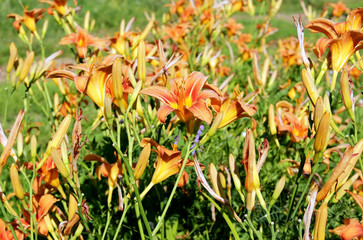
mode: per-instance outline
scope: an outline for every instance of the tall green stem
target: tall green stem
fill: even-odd
[[[187,146],[187,152],[183,161],[182,166],[179,173],[176,181],[173,188],[166,205],[157,225],[153,231],[152,236],[155,236],[158,231],[163,223],[165,216],[173,198],[177,188],[178,184],[180,180],[186,164],[188,158],[191,151],[190,147],[192,142],[190,139],[189,142]]]

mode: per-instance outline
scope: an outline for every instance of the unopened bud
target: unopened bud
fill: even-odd
[[[29,71],[34,59],[34,53],[32,50],[30,53],[28,52],[20,73],[19,78],[19,82],[23,82],[24,80],[27,76],[29,72]]]
[[[21,157],[23,153],[23,136],[21,132],[19,132],[17,136],[17,149],[18,157]]]
[[[68,220],[69,222],[77,211],[78,208],[78,204],[76,199],[73,194],[70,194],[69,196],[68,213]]]
[[[314,149],[316,153],[319,153],[323,151],[327,146],[329,140],[330,126],[330,112],[326,111],[323,115],[319,123],[319,124],[315,138],[314,145]]]
[[[274,135],[278,132],[277,131],[275,119],[274,107],[271,103],[269,106],[268,113],[268,121],[271,134]]]
[[[36,136],[34,135],[32,135],[31,140],[31,156],[32,158],[36,158],[37,150],[37,143]]]
[[[139,78],[142,82],[144,84],[146,80],[146,61],[145,56],[146,58],[145,51],[145,44],[143,40],[141,40],[138,47],[138,58],[137,62],[138,72],[138,76]]]
[[[139,92],[141,91],[142,83],[140,80],[138,83],[137,81],[136,87],[134,89],[132,94],[130,98],[128,110],[131,109],[132,105],[134,104],[137,99]]]
[[[18,56],[17,51],[17,50],[16,46],[14,42],[13,41],[10,45],[10,55],[7,67],[6,69],[7,73],[10,73]]]
[[[90,11],[88,10],[85,15],[84,22],[84,29],[87,31],[89,31],[90,14]]]
[[[225,199],[226,199],[226,196],[224,192],[220,181],[218,177],[218,172],[214,164],[212,163],[209,165],[210,177],[212,184],[213,189],[217,194],[219,196]]]
[[[323,100],[320,95],[317,100],[315,105],[314,116],[314,123],[315,131],[317,131],[319,124],[324,112],[324,104]]]
[[[135,168],[134,173],[135,180],[136,180],[140,179],[148,163],[150,155],[151,150],[151,146],[150,143],[147,143],[143,149],[140,154],[139,159]]]
[[[337,203],[345,194],[348,189],[349,191],[350,186],[359,178],[359,173],[355,174],[347,181],[342,185],[332,199],[332,201],[333,203]]]
[[[111,97],[107,94],[105,94],[104,99],[104,103],[103,114],[105,119],[108,126],[111,126],[112,122],[112,114],[113,116],[112,107],[112,102]]]
[[[121,58],[116,58],[113,64],[112,69],[112,84],[114,98],[115,97],[118,101],[120,105],[123,97],[122,74],[122,67]]]
[[[49,144],[48,143],[47,149],[40,163],[37,168],[38,169],[42,166],[51,153],[51,149],[53,148],[57,149],[60,145],[67,132],[71,122],[72,118],[72,117],[69,113],[62,121],[57,130],[53,138]]]
[[[11,166],[10,171],[10,175],[11,181],[14,191],[15,194],[18,199],[23,200],[24,198],[24,192],[22,186],[17,169],[15,164],[13,163]]]
[[[53,157],[53,162],[54,162],[59,172],[64,178],[68,179],[69,177],[69,172],[66,168],[59,154],[55,148],[52,148],[51,153],[52,159]]]
[[[327,223],[328,210],[327,203],[323,202],[319,209],[316,211],[315,226],[314,231],[314,235],[313,239],[316,240],[324,240],[325,238],[326,223]]]
[[[44,38],[46,34],[48,27],[49,22],[47,18],[44,22],[42,30],[42,36],[40,37]]]
[[[319,94],[314,83],[313,77],[312,77],[310,72],[309,72],[305,69],[303,69],[302,72],[302,81],[308,93],[310,99],[314,106],[316,102],[319,95]]]
[[[280,195],[282,191],[284,188],[286,180],[286,178],[284,175],[277,183],[273,194],[272,197],[272,199],[276,201]]]
[[[60,108],[59,101],[59,97],[58,93],[55,93],[54,96],[54,104],[53,102],[54,106],[53,104],[54,108],[54,112],[55,116],[59,116],[58,115]]]
[[[345,70],[344,69],[340,79],[341,88],[341,92],[342,98],[344,105],[348,111],[349,114],[353,122],[355,122],[354,108],[353,103],[353,94],[350,88],[350,83],[348,74],[349,73]]]
[[[230,170],[232,177],[234,183],[237,190],[241,192],[242,186],[239,173],[234,156],[231,153],[229,156],[229,162]]]

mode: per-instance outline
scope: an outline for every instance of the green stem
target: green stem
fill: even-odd
[[[303,200],[306,193],[310,187],[310,183],[312,179],[320,165],[321,161],[318,161],[313,168],[311,173],[300,197],[298,203],[297,203],[293,213],[292,214],[290,218],[291,219],[293,219],[297,212],[300,207],[301,204]]]
[[[142,223],[142,219],[140,217],[140,213],[139,208],[137,202],[136,204],[135,211],[138,224],[140,236],[141,240],[145,240],[145,237],[143,228]]]
[[[121,150],[119,145],[117,145],[117,143],[112,133],[109,136],[114,144],[114,147],[118,153],[122,158],[123,159],[126,166],[127,171],[130,178],[130,183],[131,183],[135,193],[138,204],[138,205],[135,206],[139,208],[139,209],[144,222],[144,224],[148,233],[149,238],[152,239],[152,234],[151,229],[144,210],[141,200],[139,190],[138,190],[131,165],[129,163],[130,159],[132,163],[132,159],[133,139],[132,141],[129,125],[126,114],[124,116],[124,122],[125,124],[128,137],[129,148],[128,151],[129,161],[125,159],[124,155]]]
[[[111,213],[111,209],[109,206],[107,213],[107,220],[105,228],[103,232],[102,239],[103,240],[104,240],[107,232],[107,230],[109,226],[111,220],[111,216],[110,211]]]
[[[251,212],[251,210],[248,210],[248,213],[246,219],[248,224],[252,230],[258,238],[258,239],[262,240],[263,239],[262,236],[261,232],[257,231],[257,230],[254,226],[250,218]]]
[[[189,142],[187,146],[187,152],[183,161],[182,166],[179,172],[178,176],[171,193],[170,195],[167,203],[157,225],[153,231],[152,236],[155,236],[156,234],[159,230],[163,222],[168,209],[170,205],[177,188],[178,184],[180,180],[186,164],[188,158],[191,151],[190,148],[192,142],[190,139]]]
[[[222,215],[225,220],[230,228],[232,233],[234,237],[234,239],[240,239],[236,229],[229,217],[227,213],[224,211],[222,209],[215,201],[204,192],[201,193],[216,207],[216,208]],[[244,225],[243,227],[245,228]]]
[[[115,234],[113,240],[116,240],[119,233],[121,229],[123,221],[124,221],[126,214],[129,208],[128,202],[126,199],[125,206],[125,210],[124,208],[123,213],[122,215],[119,223],[117,227],[117,229]]]
[[[9,98],[9,89],[8,91],[9,83],[10,73],[7,73],[6,80],[6,86],[5,91],[6,97],[5,102],[4,117],[3,123],[6,123],[7,115],[8,104]]]

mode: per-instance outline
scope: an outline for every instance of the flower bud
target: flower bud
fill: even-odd
[[[90,15],[90,11],[88,10],[85,15],[84,22],[84,29],[87,31],[89,31],[89,27]]]
[[[17,51],[16,45],[15,45],[13,41],[10,45],[10,55],[7,67],[6,69],[7,73],[10,73],[18,56]]]
[[[214,135],[221,124],[222,120],[223,120],[224,114],[225,113],[222,112],[218,113],[213,122],[212,125],[207,133],[202,139],[200,142],[200,144],[204,144],[206,142],[210,139],[210,137]]]
[[[309,72],[305,69],[303,69],[301,75],[302,73],[302,80],[303,84],[307,91],[310,99],[313,104],[314,106],[316,102],[319,95],[319,94],[314,83],[313,77],[312,76],[310,72]]]
[[[212,162],[209,166],[210,179],[211,179],[213,189],[216,193],[219,196],[225,199],[226,199],[226,196],[224,192],[220,181],[218,176],[218,172],[214,164]]]
[[[112,118],[113,114],[112,109],[112,102],[111,97],[107,94],[105,94],[104,97],[104,103],[103,114],[106,121],[105,121],[108,126],[110,127],[112,123]]]
[[[51,155],[56,166],[59,172],[64,178],[68,179],[69,177],[69,172],[65,166],[59,154],[55,148],[52,148],[51,151]]]
[[[10,171],[10,175],[11,181],[14,191],[15,194],[18,199],[23,200],[24,198],[24,193],[20,179],[18,173],[17,169],[14,163],[12,163],[11,166]]]
[[[46,151],[40,163],[37,168],[38,170],[42,166],[51,153],[51,149],[53,148],[57,149],[60,145],[67,132],[71,122],[72,118],[72,117],[69,113],[62,121],[58,127],[58,128],[53,138],[49,143],[47,147]]]
[[[227,183],[226,178],[222,171],[218,171],[218,179],[220,183],[220,185],[224,190],[227,186]]]
[[[18,60],[18,66],[16,70],[15,75],[16,76],[18,77],[20,74],[22,70],[24,63],[23,59],[21,58],[19,59]]]
[[[229,156],[229,162],[230,170],[232,177],[234,183],[237,190],[237,191],[241,191],[242,190],[242,186],[239,173],[234,156],[231,153]]]
[[[359,177],[359,175],[360,174],[356,173],[347,181],[342,185],[334,196],[332,200],[332,203],[337,203],[345,194],[347,189],[348,191],[350,187]]]
[[[53,105],[55,117],[56,115],[57,117],[60,109],[59,101],[59,97],[58,93],[56,93],[54,94]]]
[[[269,106],[268,113],[268,122],[271,134],[274,135],[278,132],[277,131],[275,119],[274,107],[271,103]]]
[[[19,82],[23,82],[24,80],[27,76],[29,72],[29,71],[34,59],[34,52],[32,51],[27,53],[27,56],[22,67],[21,71],[19,75]]]
[[[329,140],[330,126],[330,112],[326,111],[323,115],[319,123],[319,124],[315,138],[314,145],[314,149],[316,153],[319,153],[323,151],[327,146]]]
[[[342,98],[344,105],[348,111],[349,114],[353,122],[355,122],[354,108],[353,103],[353,94],[350,88],[350,82],[348,74],[349,73],[345,70],[344,69],[340,80],[341,88],[341,92]]]
[[[140,154],[139,159],[135,168],[134,173],[135,180],[136,180],[140,179],[148,163],[150,155],[151,150],[151,146],[150,143],[147,143],[143,149]]]
[[[75,213],[76,214],[78,208],[78,204],[76,199],[73,194],[70,194],[69,196],[68,213],[68,222],[71,221],[72,217],[73,217]]]
[[[338,164],[334,169],[330,177],[326,182],[319,192],[316,199],[317,201],[321,201],[323,199],[327,196],[329,192],[334,191],[344,184],[347,178],[350,174],[359,158],[363,150],[363,139],[361,139],[354,147],[348,146],[348,147],[343,156],[343,157]]]
[[[317,99],[315,106],[314,115],[314,125],[315,131],[317,131],[319,124],[320,121],[323,115],[324,111],[324,104],[323,100],[321,96],[320,95]]]
[[[32,158],[36,158],[37,150],[37,143],[36,136],[34,135],[32,135],[31,140],[31,156]]]
[[[21,110],[18,115],[12,128],[9,135],[8,141],[6,144],[0,157],[0,176],[1,174],[2,168],[4,167],[7,162],[9,156],[13,150],[12,149],[13,145],[14,145],[22,122],[25,112],[24,110]]]
[[[146,80],[146,61],[145,56],[146,58],[145,51],[145,44],[143,40],[141,40],[138,47],[138,58],[137,63],[138,71],[138,76],[139,78],[142,82],[144,84]]]
[[[21,132],[19,132],[17,136],[17,152],[19,157],[21,157],[23,153],[23,137]]]
[[[121,100],[122,102],[123,95],[122,76],[122,67],[121,58],[116,58],[113,64],[112,69],[112,82],[113,94],[120,104]]]
[[[327,221],[328,211],[327,203],[323,202],[319,209],[316,212],[315,224],[314,231],[314,235],[313,239],[316,240],[325,240],[325,233],[326,225]]]
[[[132,95],[131,95],[129,103],[128,110],[130,110],[132,106],[135,102],[137,99],[139,92],[141,91],[142,83],[140,80],[139,82],[137,82],[136,86],[133,91]]]
[[[42,36],[40,37],[44,38],[47,31],[49,22],[47,18],[44,22],[42,30]]]
[[[286,178],[284,175],[277,183],[273,194],[272,197],[272,199],[277,200],[281,193],[284,188],[286,180]]]

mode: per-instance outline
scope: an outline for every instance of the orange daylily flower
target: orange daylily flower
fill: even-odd
[[[327,57],[333,70],[333,78],[331,86],[331,90],[335,88],[336,77],[338,73],[346,64],[355,51],[363,48],[363,35],[362,31],[363,13],[363,8],[357,8],[349,13],[345,22],[337,23],[327,19],[319,18],[313,20],[304,27],[307,28],[313,33],[318,32],[325,34],[328,38],[322,38],[317,41],[315,53],[320,58],[326,49],[327,48],[331,49]]]
[[[86,58],[87,50],[88,46],[92,46],[97,48],[102,49],[106,47],[106,41],[92,36],[85,30],[79,27],[77,27],[77,31],[76,33],[72,33],[61,39],[59,43],[60,45],[64,45],[75,44],[78,56],[82,58]]]
[[[329,4],[331,5],[333,9],[332,13],[333,15],[334,16],[338,18],[345,12],[349,11],[349,10],[343,2],[339,1],[340,2],[334,3]]]
[[[6,223],[1,219],[0,220],[0,239],[5,240],[11,240],[15,239],[10,229]],[[16,235],[17,239],[22,240],[25,238],[25,234],[20,230],[18,228],[17,220],[14,220],[11,224],[13,228]]]
[[[59,13],[62,16],[66,15],[68,13],[67,0],[52,0],[54,1],[46,0],[39,0],[39,2],[44,3],[50,4],[51,6],[47,9],[48,14],[53,15],[52,9],[53,9]]]
[[[83,93],[88,95],[96,105],[102,109],[104,108],[104,99],[106,94],[108,94],[112,97],[112,68],[114,60],[120,55],[110,55],[103,59],[101,63],[97,60],[95,58],[91,59],[91,64],[87,63],[83,64],[79,64],[73,69],[84,71],[84,75],[79,76],[70,71],[64,70],[56,70],[52,72],[48,75],[48,78],[58,78],[62,77],[67,78],[74,81],[76,86],[77,90]],[[122,104],[127,105],[127,95],[133,91],[131,84],[126,77],[123,77],[123,88],[124,95],[123,99],[126,99],[121,103],[115,102],[116,106]],[[127,68],[123,68],[124,73]]]
[[[19,32],[21,23],[23,23],[29,30],[33,32],[36,31],[36,22],[43,18],[45,9],[41,8],[30,10],[29,11],[27,6],[24,10],[24,14],[25,15],[21,16],[17,14],[10,14],[6,17],[9,18],[14,18],[15,20],[13,24],[14,28],[16,28]]]
[[[206,82],[207,78],[206,76],[199,72],[194,72],[187,77],[177,78],[172,80],[171,91],[164,87],[156,86],[147,87],[139,93],[154,97],[166,104],[158,109],[158,117],[161,122],[165,123],[166,118],[171,112],[175,112],[181,121],[188,123],[196,118],[206,122],[208,124],[210,124],[213,117],[212,113],[205,101],[207,99],[219,99],[219,95],[214,89],[202,90],[203,88],[208,86]]]
[[[33,196],[33,214],[34,212],[36,217],[37,223],[37,230],[40,234],[44,235],[48,235],[48,228],[44,218],[45,218],[48,213],[52,208],[57,201],[58,201],[53,195],[49,194],[44,194]],[[30,218],[31,218],[30,214],[26,211],[24,211],[24,219],[22,219],[22,225],[26,228],[30,226]]]
[[[297,116],[293,114],[293,108],[291,104],[285,101],[281,101],[276,104],[277,114],[275,118],[276,124],[279,132],[289,132],[291,135],[291,140],[296,143],[306,138],[308,133],[309,125],[308,117],[308,113],[305,109],[301,109]]]
[[[222,102],[220,109],[217,109],[217,112],[221,112],[225,113],[220,124],[218,127],[219,129],[224,127],[230,124],[238,119],[245,117],[249,117],[253,116],[256,112],[258,108],[254,105],[250,105],[243,102],[243,99],[238,99],[230,100],[229,98],[225,98]]]
[[[148,142],[157,149],[152,151],[156,152],[157,156],[157,160],[156,160],[154,165],[155,169],[151,182],[154,185],[163,181],[171,176],[179,173],[182,165],[183,160],[181,157],[181,151],[178,151],[174,145],[172,150],[167,149],[163,146],[158,144],[155,140],[148,138],[143,138],[140,144],[143,148]],[[183,186],[187,181],[188,177],[186,172],[183,172],[183,176],[181,179],[181,183],[177,186]],[[187,160],[186,166],[193,166],[194,164],[191,160]]]
[[[236,23],[236,22],[233,18],[229,18],[227,23],[224,24],[226,25],[224,25],[227,30],[227,34],[229,38],[230,37],[236,35],[241,28],[241,30],[245,27],[241,24],[240,23]]]

